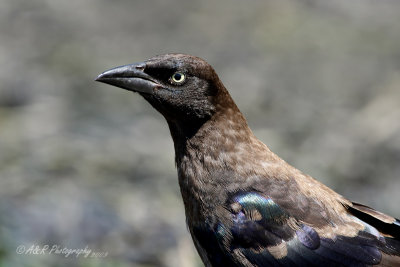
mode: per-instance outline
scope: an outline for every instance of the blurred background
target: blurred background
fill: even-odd
[[[206,59],[215,69],[246,117],[255,134],[282,158],[354,201],[360,202],[400,218],[400,1],[338,0],[329,1],[305,0],[196,1],[68,0],[3,0],[0,4],[0,204],[0,266],[202,266],[187,231],[174,162],[173,144],[166,124],[162,117],[139,96],[123,90],[94,82],[95,76],[112,67],[143,60],[158,54],[173,52],[189,53]],[[88,248],[96,252],[106,252],[107,256],[94,258],[79,256],[17,254],[16,248],[21,245],[26,247],[52,245],[74,249]]]

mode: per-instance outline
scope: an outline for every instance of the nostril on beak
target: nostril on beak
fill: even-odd
[[[144,63],[142,63],[137,65],[134,67],[138,70],[143,71],[145,68],[146,64]]]

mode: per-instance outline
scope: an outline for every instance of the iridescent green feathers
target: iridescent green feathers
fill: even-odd
[[[396,249],[393,244],[398,245],[400,240],[382,236],[377,229],[357,218],[353,218],[366,226],[355,236],[338,235],[332,238],[321,237],[313,227],[296,220],[269,197],[257,192],[239,192],[230,197],[225,207],[230,211],[231,216],[230,220],[218,221],[213,225],[207,224],[196,228],[195,234],[202,246],[208,248],[209,257],[215,266],[222,264],[229,264],[226,266],[246,266],[243,260],[254,266],[368,266],[381,264],[383,256],[396,253]]]

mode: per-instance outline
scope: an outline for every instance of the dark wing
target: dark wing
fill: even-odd
[[[400,220],[382,213],[362,204],[356,203],[353,202],[351,207],[348,208],[348,211],[359,219],[363,221],[366,225],[372,227],[378,231],[383,238],[385,242],[385,246],[381,247],[382,255],[382,260],[380,264],[384,266],[400,266]]]
[[[353,202],[351,207],[348,208],[350,213],[354,215],[358,218],[367,223],[373,226],[386,236],[390,236],[395,239],[400,240],[400,221],[395,218],[382,213],[371,208],[367,206],[357,203]]]
[[[207,250],[210,261],[213,266],[368,266],[382,264],[389,266],[400,266],[400,242],[398,234],[400,227],[399,221],[394,219],[389,227],[392,234],[381,235],[375,227],[366,222],[362,221],[362,217],[356,218],[357,214],[353,214],[355,220],[365,226],[363,230],[352,236],[337,235],[331,238],[320,236],[312,226],[299,222],[270,198],[257,192],[239,192],[232,196],[228,202],[226,208],[229,212],[230,218],[225,218],[205,227],[196,228],[194,233],[201,247]],[[336,227],[333,224],[325,227]],[[371,215],[358,211],[364,214]]]

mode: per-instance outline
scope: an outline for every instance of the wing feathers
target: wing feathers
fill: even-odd
[[[229,266],[256,266],[260,267],[269,266],[370,266],[374,265],[389,266],[400,266],[400,245],[399,236],[400,222],[396,219],[374,210],[366,206],[355,203],[353,207],[348,207],[350,217],[361,226],[356,235],[347,236],[343,233],[335,231],[338,225],[332,223],[324,227],[332,227],[333,236],[323,237],[310,225],[299,221],[269,197],[257,192],[238,192],[229,198],[226,204],[226,210],[230,215],[230,219],[225,218],[205,228],[203,232],[194,233],[202,247],[208,247],[210,263],[225,264]]]
[[[357,202],[352,202],[352,208],[357,210],[361,212],[369,215],[385,223],[392,224],[396,222],[396,220],[395,218],[380,212],[373,209],[369,207],[362,204],[356,203]]]
[[[399,241],[400,243],[400,220],[377,211],[367,206],[356,203],[353,203],[353,206],[348,208],[349,212],[364,222],[376,228],[379,232],[383,234],[387,237],[390,237]]]

